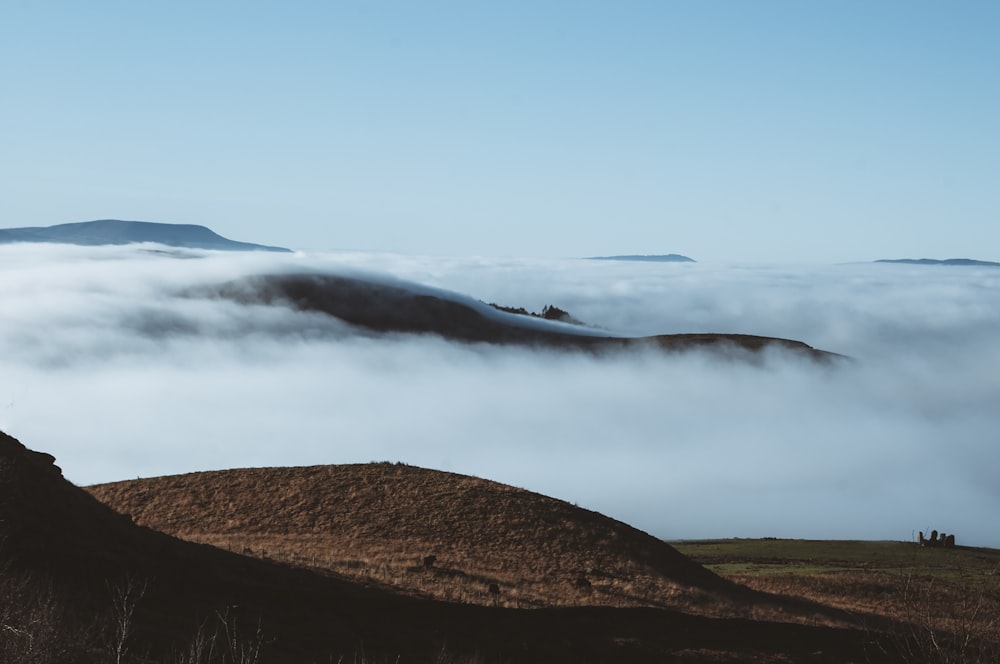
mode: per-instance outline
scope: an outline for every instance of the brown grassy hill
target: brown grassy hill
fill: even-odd
[[[404,465],[377,464],[229,470],[120,482],[87,488],[95,497],[142,524],[186,539],[338,573],[358,580],[375,581],[418,594],[474,603],[495,603],[487,591],[489,583],[499,584],[501,605],[527,607],[571,605],[656,606],[689,606],[693,600],[731,591],[733,586],[682,555],[663,542],[606,516],[525,490],[477,478]],[[431,566],[423,565],[426,556],[437,558]]]
[[[873,646],[871,632],[752,620],[704,618],[663,609],[591,607],[524,610],[478,606],[407,597],[322,574],[182,540],[139,526],[65,480],[49,455],[28,450],[16,440],[0,432],[0,661],[52,663],[191,664],[357,662],[690,662],[748,661],[771,662],[894,662],[894,658]]]
[[[777,619],[849,625],[854,619],[814,604],[759,593],[720,578],[655,537],[595,512],[536,493],[479,478],[399,464],[367,464],[227,470],[127,481],[87,488],[95,497],[144,525],[185,539],[338,575],[417,596],[476,604],[523,608],[572,606],[661,607],[709,616]],[[491,583],[499,587],[499,597],[487,591]]]
[[[51,455],[30,450],[0,431],[0,662],[82,662],[117,661],[98,657],[114,639],[115,620],[114,597],[127,586],[142,586],[145,590],[135,607],[133,638],[147,651],[163,654],[193,638],[199,629],[224,613],[229,625],[244,624],[239,640],[253,639],[255,623],[262,622],[269,636],[272,661],[311,661],[311,657],[353,653],[365,643],[371,652],[405,654],[424,662],[458,627],[460,632],[448,641],[460,652],[470,646],[462,640],[463,627],[475,627],[464,625],[465,618],[443,603],[422,602],[347,582],[189,542],[139,526],[65,480]],[[38,636],[51,638],[61,649],[47,653]],[[121,661],[162,661],[131,657]]]

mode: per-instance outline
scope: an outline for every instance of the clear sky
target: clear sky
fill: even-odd
[[[844,261],[894,257],[1000,257],[1000,3],[894,1],[484,2],[60,2],[0,0],[0,228],[110,218],[204,224],[230,238],[316,250],[351,249],[444,255],[580,256],[619,253],[682,253],[703,261]]]

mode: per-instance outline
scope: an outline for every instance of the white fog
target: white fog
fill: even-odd
[[[352,253],[313,255],[166,253],[154,247],[81,247],[12,245],[0,247],[0,428],[31,448],[52,453],[68,479],[78,484],[232,467],[347,463],[390,460],[497,480],[577,503],[668,539],[761,536],[908,540],[919,530],[946,530],[964,544],[1000,546],[1000,446],[1000,334],[1000,269],[864,264],[828,265],[646,264],[573,259],[451,258]],[[323,314],[183,296],[185,289],[247,275],[299,269],[389,275],[482,300],[537,311],[549,303],[610,334],[635,335],[689,332],[729,332],[785,337],[855,358],[832,367],[773,352],[761,366],[698,353],[667,355],[639,351],[605,356],[455,343],[432,337],[360,335]]]

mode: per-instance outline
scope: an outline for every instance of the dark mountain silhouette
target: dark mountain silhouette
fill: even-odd
[[[379,281],[369,278],[313,273],[261,275],[190,292],[192,296],[220,297],[247,304],[264,304],[325,313],[366,330],[381,333],[408,333],[431,334],[462,342],[522,345],[599,352],[636,348],[653,348],[668,351],[704,349],[722,352],[739,351],[754,353],[769,349],[782,349],[816,360],[832,360],[842,356],[813,348],[799,341],[750,335],[705,333],[662,335],[632,338],[610,336],[592,328],[557,323],[534,317],[499,311],[494,307],[459,295],[400,281]]]
[[[145,662],[173,661],[208,615],[222,621],[227,633],[220,646],[247,638],[227,638],[239,625],[253,637],[255,624],[260,626],[260,652],[251,660],[263,664],[327,661],[482,662],[814,661],[819,662],[898,661],[898,657],[872,646],[872,631],[739,619],[706,618],[663,609],[594,607],[523,610],[476,606],[407,597],[322,574],[184,541],[137,525],[64,479],[51,456],[26,449],[20,442],[0,432],[0,553],[3,572],[0,590],[27,589],[23,592],[7,592],[0,613],[0,647],[10,661],[22,661],[14,647],[43,648],[32,636],[48,621],[52,633],[85,635],[70,655],[31,660],[68,662],[113,661],[101,647],[110,632],[102,628],[103,608],[124,579],[140,579],[147,590],[135,603],[128,645]],[[23,612],[44,602],[43,609],[59,603],[60,612],[35,611],[22,621]]]
[[[956,258],[940,260],[936,259],[920,258],[922,259],[884,259],[876,260],[877,263],[892,263],[907,264],[930,265],[965,266],[981,266],[1000,267],[1000,262],[996,262],[977,260],[965,258]]]
[[[119,245],[148,242],[183,248],[229,251],[254,251],[291,252],[289,249],[229,240],[201,225],[174,224],[106,219],[93,221],[63,224],[46,227],[29,227],[0,229],[0,244],[17,242],[70,244],[90,246],[107,245]]]
[[[620,255],[591,257],[587,260],[601,260],[624,261],[647,262],[695,262],[693,259],[683,255],[675,254],[667,254],[665,255]]]

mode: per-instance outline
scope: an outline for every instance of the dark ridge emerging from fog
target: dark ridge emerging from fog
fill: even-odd
[[[616,337],[578,326],[557,323],[529,316],[506,313],[488,305],[462,296],[402,282],[379,282],[364,278],[315,273],[262,275],[227,282],[216,287],[196,290],[191,295],[223,298],[241,303],[291,307],[303,311],[322,312],[364,329],[381,333],[434,334],[450,340],[465,342],[551,347],[595,352],[645,347],[673,351],[708,349],[724,352],[734,350],[754,353],[768,349],[782,349],[817,360],[831,360],[842,356],[813,348],[799,341],[750,335],[705,333],[661,335],[642,337]]]
[[[635,261],[633,262],[696,262],[691,258],[683,255],[675,254],[668,254],[664,255],[620,255],[591,257],[587,260]]]
[[[291,249],[230,240],[219,235],[208,228],[200,225],[177,224],[107,219],[93,221],[61,224],[47,227],[28,227],[0,229],[0,245],[18,242],[68,244],[88,246],[113,245],[123,245],[135,243],[156,243],[174,247],[226,251],[248,251],[291,252]]]
[[[925,258],[917,259],[903,258],[905,259],[882,259],[873,261],[879,263],[890,263],[905,264],[928,265],[967,266],[979,266],[1000,267],[1000,262],[985,261],[965,258],[955,258],[942,260]]]

